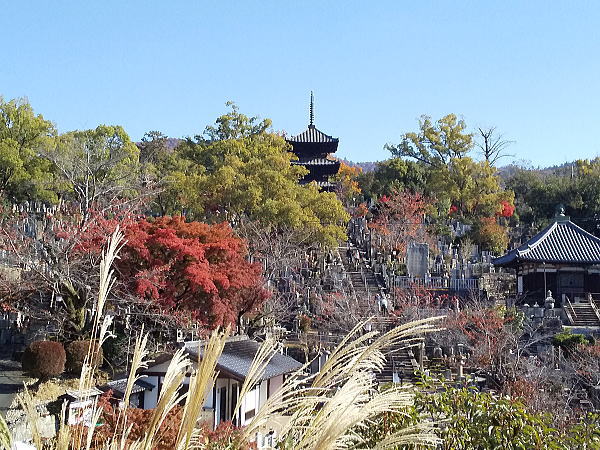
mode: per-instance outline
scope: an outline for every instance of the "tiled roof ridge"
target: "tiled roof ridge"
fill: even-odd
[[[317,128],[313,125],[309,125],[308,128],[297,135],[292,136],[286,140],[290,142],[315,142],[319,143],[326,142],[338,142],[340,138],[334,138],[334,137],[323,132]]]
[[[581,227],[569,220],[570,221],[563,222],[566,223],[564,224],[573,228],[578,232],[583,234],[587,237],[595,241],[599,244],[600,244],[600,238],[599,238]]]
[[[563,216],[558,218],[522,245],[510,251],[504,255],[494,259],[493,264],[504,265],[511,264],[519,260],[527,261],[548,262],[562,261],[589,264],[600,264],[600,239]]]
[[[532,243],[528,242],[524,244],[524,249],[517,248],[517,254],[520,256],[528,252],[532,251],[550,238],[557,228],[561,225],[572,228],[576,232],[582,234],[589,239],[594,241],[600,245],[600,239],[579,226],[570,220],[555,220],[554,222],[541,231],[531,239],[536,241]]]
[[[520,247],[516,249],[516,253],[520,256],[524,254],[533,250],[547,240],[551,234],[557,226],[559,222],[555,221],[537,234],[529,241],[525,243],[522,247],[526,247],[521,250],[520,251]],[[533,240],[533,243],[529,243]]]

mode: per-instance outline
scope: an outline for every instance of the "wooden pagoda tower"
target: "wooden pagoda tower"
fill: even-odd
[[[292,151],[299,159],[292,162],[303,166],[310,172],[299,183],[304,184],[314,182],[322,189],[326,191],[331,191],[335,190],[335,184],[330,181],[330,177],[338,173],[340,166],[340,162],[331,155],[337,151],[339,139],[326,134],[317,129],[314,124],[314,102],[313,93],[311,93],[308,129],[297,135],[285,140],[292,145]]]

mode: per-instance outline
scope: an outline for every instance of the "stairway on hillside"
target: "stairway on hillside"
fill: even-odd
[[[374,328],[384,334],[397,324],[391,316],[379,315],[379,306],[376,302],[375,297],[380,288],[372,269],[365,264],[364,258],[361,257],[359,264],[355,266],[347,256],[347,247],[340,249],[344,269],[350,279],[357,303],[358,311],[361,317],[368,317],[375,316],[372,322]],[[412,350],[401,343],[388,349],[385,354],[386,362],[381,372],[376,375],[377,381],[381,383],[394,382],[394,371],[398,375],[402,382],[416,382],[415,371],[418,367]],[[357,247],[351,246],[351,250],[355,251]]]
[[[408,382],[413,383],[418,380],[414,372],[419,368],[414,354],[418,351],[416,347],[407,347],[405,343],[401,342],[386,349],[385,355],[386,361],[382,371],[376,375],[377,381],[381,383],[393,382],[393,374],[395,371],[401,382],[404,383]],[[393,317],[380,316],[373,319],[373,327],[383,333],[389,331],[398,324]]]
[[[600,318],[598,315],[597,311],[591,304],[586,302],[587,303],[578,303],[567,305],[566,308],[570,316],[572,326],[585,327],[600,327]]]
[[[401,383],[413,383],[418,380],[414,372],[419,368],[414,357],[414,352],[416,349],[399,346],[391,349],[386,354],[386,363],[381,372],[376,375],[377,381],[380,383],[384,383],[393,382],[393,374],[395,371],[399,378]]]
[[[345,270],[352,285],[353,291],[357,300],[358,312],[361,317],[369,317],[377,312],[378,306],[375,302],[375,296],[379,290],[379,286],[372,270],[366,265],[361,255],[359,263],[355,266],[346,255],[347,248],[342,248],[340,253],[343,253],[342,262]],[[355,251],[355,247],[350,248]]]

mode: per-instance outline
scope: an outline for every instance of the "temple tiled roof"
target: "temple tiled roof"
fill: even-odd
[[[234,339],[227,342],[217,364],[217,370],[241,380],[245,379],[248,373],[253,360],[259,348],[260,344],[247,338]],[[268,379],[282,374],[294,372],[303,366],[301,363],[290,357],[276,352],[266,367],[264,372],[260,378],[260,380]],[[193,356],[198,356],[198,351],[203,352],[203,347],[197,342],[186,342],[186,350]]]
[[[301,133],[296,136],[293,136],[285,140],[291,143],[334,143],[339,142],[339,138],[334,138],[318,130],[314,125],[310,125],[305,131]]]
[[[512,266],[521,262],[556,263],[568,263],[585,265],[600,264],[600,239],[581,228],[563,216],[547,227],[524,244],[501,257],[495,259],[491,262],[497,266]]]

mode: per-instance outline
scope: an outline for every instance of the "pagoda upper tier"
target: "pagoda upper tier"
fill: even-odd
[[[311,123],[305,131],[295,136],[285,139],[293,146],[293,151],[299,158],[308,157],[325,157],[329,154],[336,152],[338,147],[339,139],[328,135],[319,130]]]
[[[331,155],[337,151],[339,139],[326,134],[317,129],[314,124],[314,99],[311,91],[309,115],[309,125],[307,129],[301,133],[285,140],[292,146],[293,153],[299,158],[292,163],[301,165],[307,169],[309,173],[300,180],[300,184],[306,184],[312,182],[316,182],[318,186],[324,190],[331,191],[335,190],[335,184],[330,181],[330,178],[338,173],[340,166],[340,162]]]
[[[330,178],[338,173],[340,166],[340,162],[335,158],[331,154],[337,150],[339,139],[330,136],[320,131],[311,123],[307,130],[296,136],[287,139],[287,142],[291,144],[293,153],[298,157],[298,161],[293,161],[293,164],[302,165],[310,172],[300,180],[300,184],[306,184],[314,181],[322,190],[331,191],[335,190],[335,184],[330,181]]]

